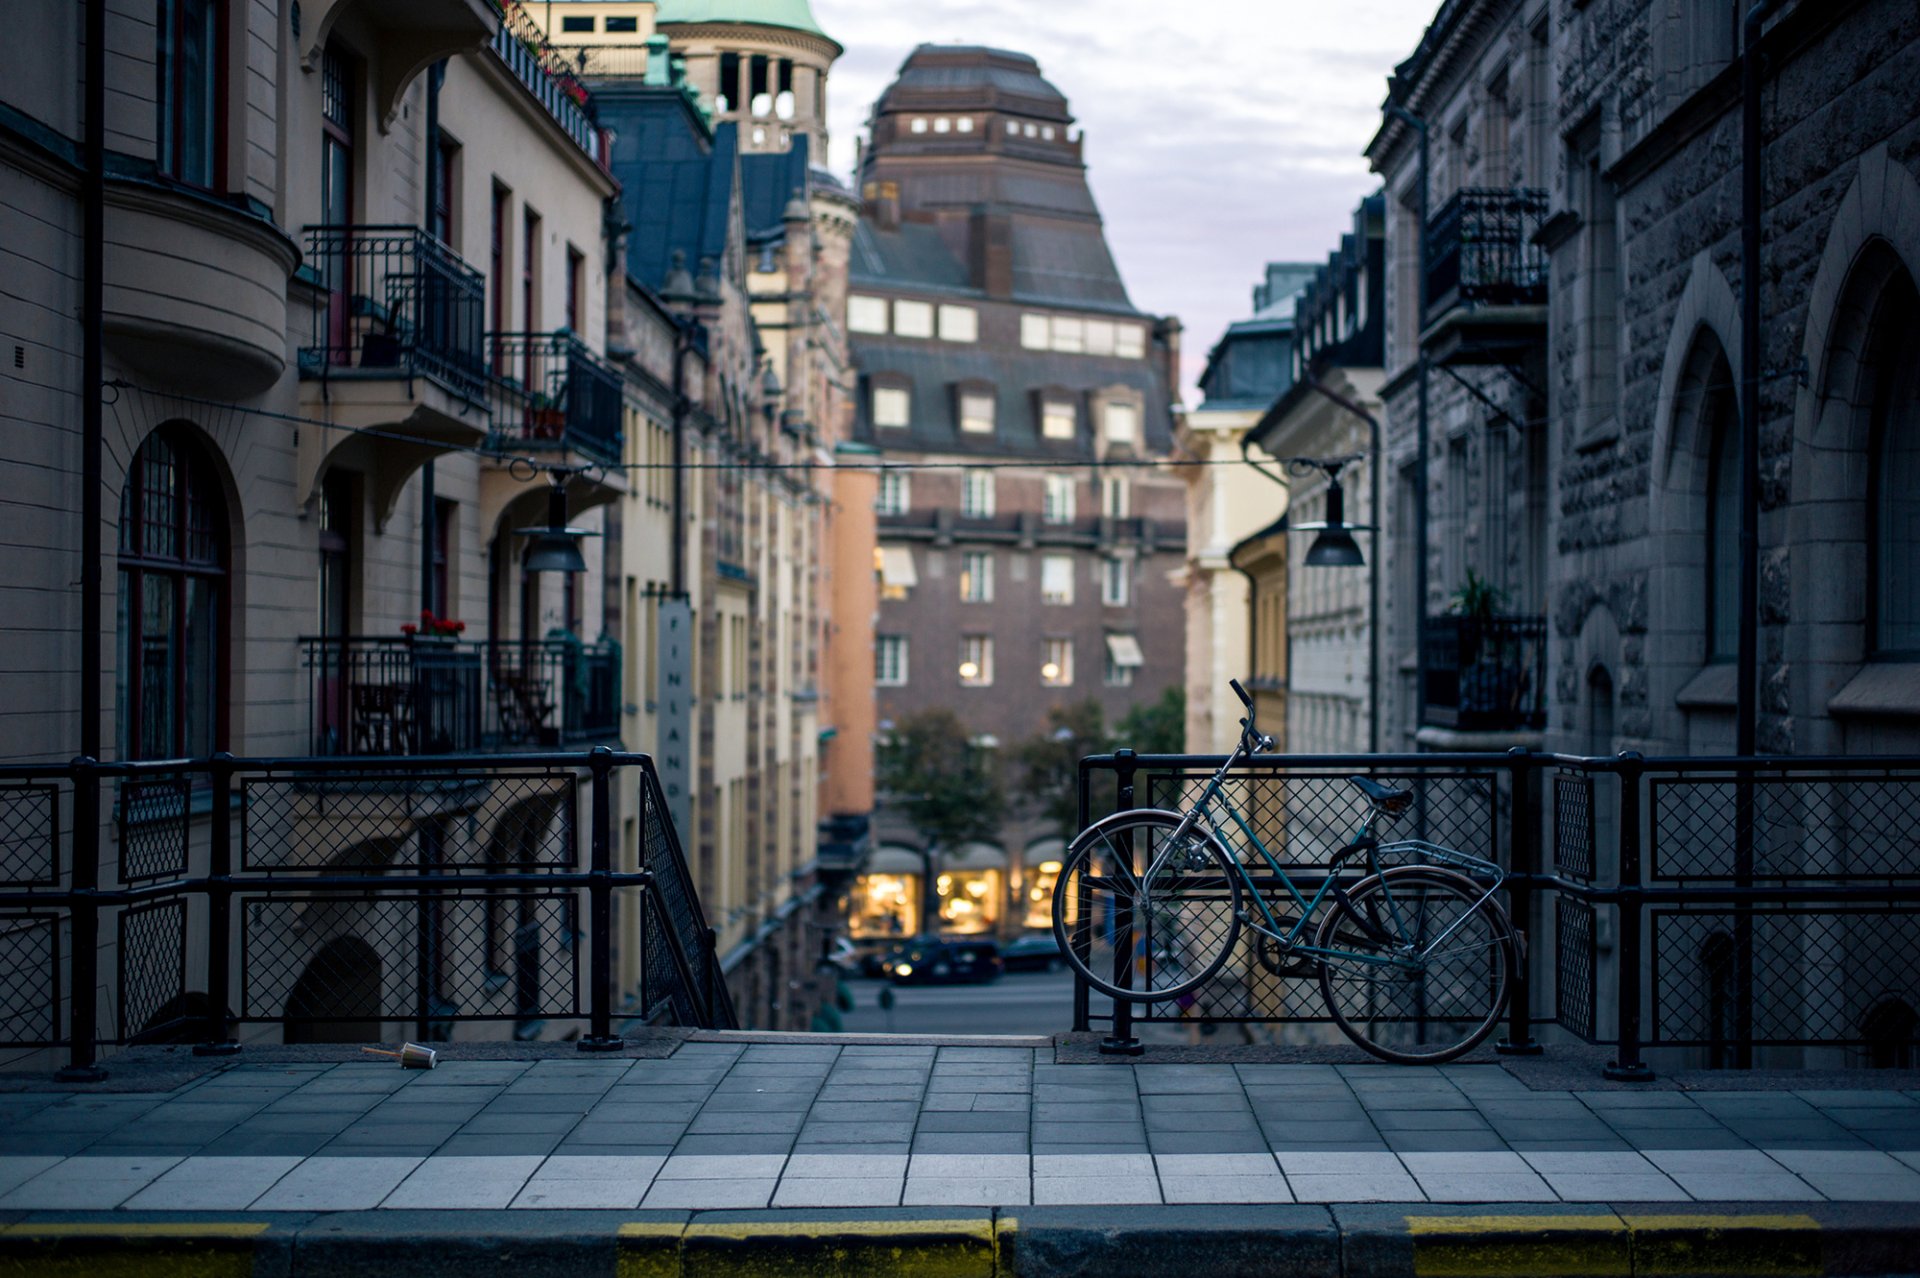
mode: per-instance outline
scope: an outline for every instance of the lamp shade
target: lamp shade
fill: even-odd
[[[529,538],[523,565],[527,572],[583,572],[588,569],[579,545],[585,537],[596,535],[594,531],[566,526],[567,513],[565,491],[561,483],[554,483],[549,495],[548,525],[516,530],[517,534]]]
[[[1353,536],[1345,526],[1332,526],[1321,529],[1304,557],[1305,566],[1322,567],[1364,567],[1365,559]]]

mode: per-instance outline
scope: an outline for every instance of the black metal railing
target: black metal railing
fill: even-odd
[[[1426,235],[1428,320],[1457,305],[1540,305],[1546,301],[1548,265],[1546,252],[1532,238],[1548,213],[1547,193],[1532,189],[1464,189],[1457,192],[1434,213]]]
[[[322,226],[307,227],[304,271],[326,296],[316,313],[311,339],[298,353],[303,376],[326,377],[350,373],[366,376],[431,376],[461,394],[477,398],[485,385],[483,326],[485,288],[482,276],[431,233],[409,226]]]
[[[1646,1049],[1663,1048],[1677,1067],[1774,1063],[1920,1066],[1920,844],[1908,827],[1920,800],[1920,758],[1576,758],[1516,751],[1503,755],[1258,756],[1229,779],[1227,795],[1309,898],[1359,824],[1364,803],[1345,778],[1359,773],[1415,789],[1415,807],[1381,836],[1425,839],[1493,860],[1511,872],[1503,889],[1507,912],[1529,943],[1516,971],[1504,1050],[1538,1051],[1535,1032],[1553,1025],[1560,1039],[1616,1045],[1611,1077],[1647,1078]],[[1075,1029],[1107,1028],[1120,1047],[1136,1022],[1261,1023],[1296,1041],[1333,1041],[1312,968],[1262,954],[1258,936],[1244,931],[1239,949],[1211,984],[1175,1003],[1095,1007],[1089,986],[1075,986]],[[1083,759],[1079,771],[1080,823],[1135,807],[1185,808],[1222,760],[1215,756],[1139,756],[1125,752]],[[1256,886],[1278,887],[1263,859],[1245,853]],[[1143,946],[1134,962],[1154,961]]]
[[[559,1037],[558,1021],[579,1025],[583,1050],[618,1048],[615,1019],[731,1029],[736,1021],[714,958],[714,937],[698,902],[649,758],[598,749],[584,753],[417,759],[231,759],[116,765],[90,762],[0,770],[0,1047],[67,1047],[74,1077],[96,1077],[100,1045],[145,1042],[196,1043],[227,1051],[239,1026],[278,1027],[285,1042],[452,1039],[463,1025],[511,1021],[517,1038]],[[639,816],[636,847],[621,849],[615,808]]]
[[[352,637],[302,639],[310,686],[310,749],[316,756],[456,754],[487,748],[560,746],[611,742],[620,734],[620,647],[611,640],[589,645],[567,638],[532,641],[470,641],[419,637],[404,639]]]
[[[1428,618],[1425,636],[1426,660],[1425,718],[1429,724],[1466,731],[1537,730],[1545,726],[1546,619],[1538,616],[1465,617],[1451,614]]]
[[[524,42],[513,21],[502,21],[491,42],[493,52],[587,156],[598,164],[602,157],[598,132],[584,107],[570,95],[578,90],[578,80],[550,71]],[[527,36],[537,36],[537,29],[528,29]]]
[[[490,395],[494,433],[500,441],[547,443],[567,447],[607,463],[620,459],[623,430],[622,378],[567,329],[543,333],[489,333],[485,339],[492,376]]]

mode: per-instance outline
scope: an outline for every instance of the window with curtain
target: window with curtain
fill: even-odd
[[[968,552],[963,554],[959,583],[960,597],[963,602],[991,603],[993,595],[993,565],[991,552]]]
[[[223,0],[159,0],[156,13],[156,157],[159,169],[169,177],[203,188],[215,188],[220,176],[220,108],[224,87],[222,82]]]
[[[1051,524],[1071,523],[1075,515],[1075,484],[1072,476],[1060,475],[1047,475],[1044,479],[1042,517],[1044,522]]]
[[[180,428],[162,427],[136,452],[122,493],[118,566],[118,639],[116,699],[119,750],[121,759],[203,758],[224,746],[226,587],[228,547],[227,520],[216,476],[198,444]]]
[[[994,511],[994,473],[990,470],[976,469],[963,472],[962,483],[961,516],[969,518],[992,518]]]
[[[1072,605],[1074,597],[1074,558],[1070,555],[1050,555],[1043,556],[1041,589],[1042,603],[1053,605]]]

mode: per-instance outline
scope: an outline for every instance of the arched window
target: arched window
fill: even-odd
[[[1707,661],[1730,662],[1737,658],[1739,619],[1739,549],[1742,437],[1730,366],[1724,358],[1716,360],[1709,375],[1704,415],[1709,440],[1704,599],[1707,603]]]
[[[1871,618],[1868,637],[1873,656],[1920,661],[1920,330],[1920,299],[1904,271],[1886,287],[1875,311],[1868,354],[1872,390],[1869,481],[1870,502]]]
[[[122,495],[119,543],[117,701],[121,759],[205,757],[224,746],[228,529],[217,479],[202,449],[179,427],[162,427],[135,454]]]

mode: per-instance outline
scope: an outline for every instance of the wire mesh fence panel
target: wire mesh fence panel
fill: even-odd
[[[670,1009],[679,1022],[729,1028],[735,1020],[717,957],[708,942],[708,927],[656,778],[648,771],[641,776],[642,826],[641,841],[642,867],[652,875],[642,927],[647,1007],[644,1014],[652,1018]]]
[[[1556,903],[1555,958],[1555,1018],[1562,1028],[1588,1042],[1596,1041],[1598,1030],[1597,1005],[1597,911],[1591,904],[1571,897],[1562,897]]]
[[[1649,781],[1653,878],[1667,880],[1835,881],[1920,877],[1920,839],[1911,816],[1920,802],[1920,775],[1851,775],[1810,773],[1654,777]]]
[[[1554,798],[1553,829],[1555,866],[1561,872],[1590,883],[1596,875],[1595,784],[1592,773],[1559,769],[1554,774]]]
[[[120,879],[129,884],[185,874],[188,864],[188,844],[194,782],[192,774],[180,774],[125,780],[119,787],[117,816]]]
[[[579,899],[573,891],[472,891],[356,898],[318,894],[286,894],[242,899],[241,1019],[306,1024],[349,1024],[376,1028],[381,1021],[519,1020],[581,1017]]]
[[[59,917],[48,914],[0,914],[0,1045],[12,1047],[49,1046],[60,1041],[61,946]]]
[[[55,886],[59,880],[59,857],[61,789],[56,785],[25,782],[0,781],[0,887]]]
[[[250,775],[241,781],[244,810],[242,865],[248,871],[276,872],[321,870],[364,873],[405,870],[495,872],[574,868],[578,865],[577,780],[569,770],[447,771]]]
[[[127,907],[118,916],[118,1037],[122,1042],[157,1037],[187,1020],[187,902],[176,898]]]
[[[1920,1007],[1920,914],[1891,907],[1769,906],[1742,909],[1735,906],[1656,908],[1651,911],[1653,1014],[1648,1043],[1730,1049],[1734,1044],[1873,1046],[1885,1035],[1874,1028],[1891,1022],[1909,1053],[1920,1050],[1911,1010]],[[1909,1009],[1901,1030],[1901,1017],[1886,1017],[1888,1006]]]

